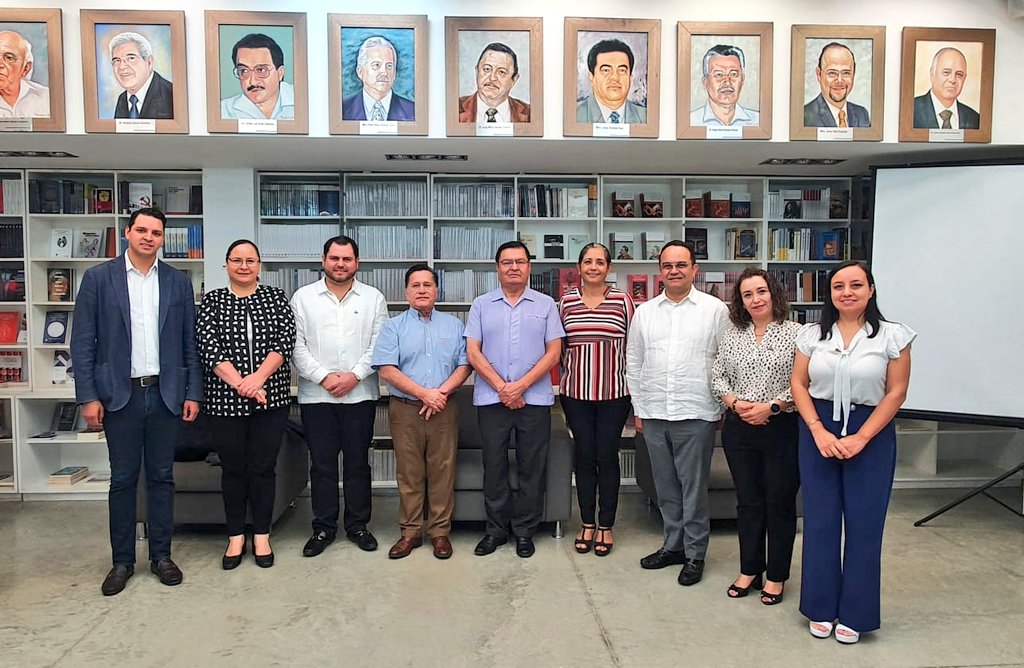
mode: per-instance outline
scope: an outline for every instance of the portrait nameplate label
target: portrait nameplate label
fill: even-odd
[[[853,128],[825,127],[818,127],[816,130],[816,141],[853,141],[854,137]]]
[[[630,124],[616,123],[592,123],[592,137],[630,137]]]
[[[398,135],[398,121],[359,121],[359,135]]]
[[[116,133],[134,133],[151,134],[156,133],[156,119],[129,119],[117,118],[115,128]]]
[[[33,132],[33,119],[25,117],[18,117],[16,118],[0,118],[0,132]]]
[[[739,140],[743,139],[743,128],[740,126],[708,126],[706,129],[706,139],[711,140],[726,139],[735,140]]]
[[[486,123],[476,123],[476,136],[486,136],[495,137],[514,136],[514,124],[511,122],[502,122]]]
[[[962,143],[965,141],[963,129],[929,129],[928,141],[939,143]]]
[[[278,123],[277,119],[238,119],[238,133],[273,134],[278,134]]]

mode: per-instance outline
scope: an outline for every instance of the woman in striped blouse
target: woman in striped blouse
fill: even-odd
[[[625,350],[627,330],[634,313],[634,305],[629,295],[604,283],[611,268],[611,254],[606,246],[592,242],[582,249],[578,260],[580,287],[565,294],[559,302],[559,310],[566,333],[562,364],[564,372],[560,382],[561,403],[575,440],[575,475],[582,527],[575,541],[576,552],[587,553],[592,547],[598,556],[607,556],[613,548],[612,528],[616,515],[620,476],[618,453],[619,439],[631,406],[625,375]],[[595,519],[599,496],[600,509]]]

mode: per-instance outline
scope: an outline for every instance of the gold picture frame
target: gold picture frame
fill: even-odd
[[[19,37],[29,43],[32,50],[33,62],[27,65],[29,69],[24,78],[33,83],[32,92],[46,96],[39,99],[42,106],[48,106],[47,116],[31,116],[32,132],[66,132],[62,32],[62,14],[59,8],[32,9],[12,8],[0,8],[0,31],[9,31],[17,33]],[[39,81],[45,78],[45,85]],[[22,103],[20,98],[15,104]]]

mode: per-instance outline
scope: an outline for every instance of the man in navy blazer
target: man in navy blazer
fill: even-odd
[[[113,118],[170,119],[174,117],[173,88],[171,83],[154,70],[155,58],[151,44],[145,36],[134,32],[124,32],[117,35],[110,41],[109,50],[113,73],[119,84],[124,90],[117,99]]]
[[[415,121],[415,103],[393,92],[397,66],[397,52],[393,44],[382,36],[372,36],[363,41],[357,54],[356,74],[363,84],[363,88],[359,92],[344,99],[342,107],[342,120],[359,120]]]
[[[854,86],[856,64],[852,51],[845,45],[838,42],[830,42],[824,46],[819,56],[818,64],[815,70],[821,93],[804,106],[804,127],[870,127],[871,123],[868,109],[849,101],[848,97]]]
[[[914,127],[928,129],[980,129],[980,116],[978,112],[958,100],[967,76],[967,63],[963,53],[952,47],[945,47],[936,52],[930,68],[931,89],[923,94],[914,98]]]
[[[170,558],[173,517],[173,462],[181,421],[195,421],[202,398],[202,373],[196,345],[194,296],[190,280],[183,273],[156,259],[163,242],[166,218],[159,209],[145,208],[134,211],[124,232],[129,247],[125,254],[85,272],[77,297],[70,348],[75,369],[76,397],[87,425],[105,430],[111,469],[109,517],[113,565],[102,586],[103,595],[119,594],[134,572],[136,499],[139,472],[144,460],[148,494],[149,550],[152,570],[164,585],[179,585],[183,574]]]

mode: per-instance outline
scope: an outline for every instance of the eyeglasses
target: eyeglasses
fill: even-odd
[[[253,68],[242,66],[237,66],[233,69],[233,73],[236,78],[241,79],[250,75],[250,74],[254,74],[257,78],[264,79],[268,78],[275,68],[269,65],[258,65]]]
[[[517,259],[513,260],[509,259],[501,260],[498,264],[503,268],[509,269],[513,266],[521,267],[529,264],[530,261],[527,259]]]
[[[260,263],[260,259],[250,258],[230,258],[226,261],[234,267],[241,267],[242,265],[249,266],[254,266]]]
[[[660,267],[662,271],[671,271],[674,269],[680,271],[684,271],[688,269],[691,265],[687,262],[677,262],[675,263],[662,263]]]
[[[834,70],[827,70],[825,73],[826,80],[830,81],[834,81],[837,79],[849,80],[853,78],[853,70],[844,70],[840,71]]]

